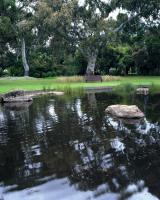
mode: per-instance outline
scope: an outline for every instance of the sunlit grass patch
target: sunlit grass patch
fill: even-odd
[[[85,76],[69,76],[71,77],[64,76],[60,76],[62,77],[58,77],[54,80],[57,82],[64,83],[72,83],[81,82],[85,82],[84,77]],[[114,81],[120,81],[122,78],[120,76],[116,76],[104,75],[106,76],[102,76],[102,80],[103,82]]]
[[[82,76],[68,76],[70,77],[64,76],[60,76],[62,77],[57,77],[55,80],[56,82],[67,83],[82,82],[84,82],[84,77]]]
[[[62,77],[40,78],[16,78],[18,77],[10,78],[0,78],[0,93],[4,93],[13,90],[21,89],[24,90],[51,90],[68,91],[68,94],[72,89],[79,91],[79,87],[82,90],[87,87],[101,87],[110,86],[114,87],[119,86],[119,91],[124,91],[124,90],[129,92],[131,88],[130,86],[132,85],[137,86],[143,85],[147,85],[151,87],[151,91],[160,91],[160,77],[158,76],[129,76],[125,77],[111,76],[103,76],[103,82],[88,82],[86,83],[83,78],[85,77],[81,76],[73,76],[71,77]]]
[[[119,76],[115,76],[105,75],[106,76],[102,76],[102,80],[103,82],[112,81],[119,81],[123,78]]]

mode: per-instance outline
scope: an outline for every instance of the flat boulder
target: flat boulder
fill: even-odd
[[[149,88],[137,88],[136,91],[137,94],[148,95],[149,93]]]
[[[105,112],[114,116],[118,118],[134,119],[135,118],[142,118],[144,117],[144,113],[135,105],[129,105],[131,106],[125,105],[110,105],[112,106],[108,106],[105,111]]]
[[[29,102],[33,100],[30,96],[25,94],[25,91],[21,90],[14,90],[16,91],[12,91],[5,94],[1,96],[0,101],[2,103],[12,103],[25,102]]]
[[[5,94],[4,93],[4,98],[13,98],[21,96],[24,96],[25,95],[25,91],[23,90],[13,90],[15,91],[11,91]]]

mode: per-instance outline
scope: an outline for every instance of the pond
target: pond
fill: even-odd
[[[124,96],[109,92],[107,93],[97,93],[85,94],[81,96],[44,96],[34,99],[33,103],[19,104],[6,104],[0,107],[0,199],[9,200],[113,200],[158,200],[160,197],[160,109],[160,95],[140,96],[133,94]],[[125,104],[136,104],[145,113],[146,117],[144,120],[127,121],[114,119],[110,116],[105,114],[105,108],[109,105],[118,103]]]

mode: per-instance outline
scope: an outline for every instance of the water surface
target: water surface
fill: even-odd
[[[45,96],[34,99],[33,103],[13,105],[6,104],[0,107],[0,198],[7,200],[94,200],[120,200],[124,199],[135,200],[156,200],[160,198],[160,100],[160,95],[140,96],[133,95],[123,96],[111,93],[99,93],[95,94],[87,94],[79,97],[63,96],[59,97],[49,96]],[[109,105],[118,103],[129,104],[136,104],[147,115],[144,120],[129,121],[119,120],[113,118],[105,114],[104,110]]]

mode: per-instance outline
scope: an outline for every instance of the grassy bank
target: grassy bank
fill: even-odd
[[[133,77],[107,77],[102,77],[105,81],[101,83],[102,82],[90,83],[85,83],[80,77],[76,78],[73,78],[73,80],[68,79],[64,77],[65,78],[49,78],[45,79],[25,78],[1,78],[0,81],[0,93],[4,93],[13,90],[17,89],[30,90],[55,89],[53,90],[67,90],[68,88],[75,89],[87,87],[109,86],[115,86],[121,84],[127,84],[129,83],[135,85],[156,85],[159,89],[160,87],[160,77],[158,76],[137,76]]]

